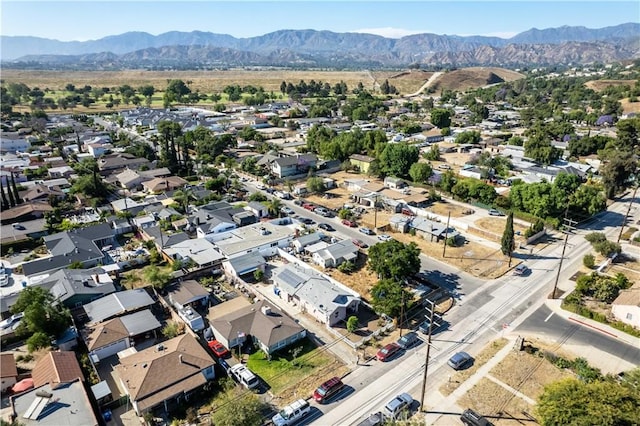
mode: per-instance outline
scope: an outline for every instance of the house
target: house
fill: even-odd
[[[169,301],[178,309],[182,309],[188,307],[207,307],[209,300],[209,293],[201,284],[194,280],[185,280],[175,284],[167,289]]]
[[[87,304],[83,307],[86,317],[84,318],[86,323],[93,324],[103,322],[114,317],[134,312],[150,307],[156,303],[154,301],[145,289],[134,289],[117,292],[103,297]]]
[[[267,206],[259,202],[252,201],[248,203],[248,205],[244,208],[251,212],[258,218],[262,218],[270,216],[269,215],[269,211]]]
[[[141,172],[133,170],[126,168],[121,172],[115,175],[116,182],[123,188],[130,190],[133,189],[140,189],[144,181],[153,179],[148,177],[143,176]]]
[[[232,230],[224,233],[207,236],[208,239],[213,242],[223,256],[229,259],[240,256],[247,253],[257,252],[266,257],[272,256],[276,254],[278,248],[284,248],[289,246],[294,237],[293,231],[289,228],[285,226],[277,225],[273,222],[263,222]]]
[[[104,261],[105,255],[102,248],[113,243],[115,235],[109,224],[105,223],[58,233],[43,237],[44,242],[51,256],[28,262],[23,263],[23,271],[26,276],[39,275],[67,267],[74,263],[80,263],[84,269],[95,266]]]
[[[208,268],[215,268],[220,265],[224,257],[211,242],[203,238],[191,239],[188,238],[174,243],[169,239],[165,242],[163,253],[171,262],[180,261],[184,267],[191,269],[200,270]]]
[[[315,252],[312,256],[313,261],[324,268],[336,267],[346,261],[355,262],[358,256],[359,249],[352,241],[347,239],[348,240],[342,240],[330,245],[325,248]]]
[[[48,201],[38,201],[36,202],[32,202],[21,204],[9,209],[3,210],[0,218],[0,222],[4,224],[26,221],[33,219],[43,218],[45,213],[53,211],[53,208]]]
[[[305,247],[315,244],[322,241],[322,234],[318,232],[314,232],[312,233],[303,235],[296,238],[292,243],[292,247],[299,253],[303,251]]]
[[[152,241],[155,243],[157,250],[161,253],[163,253],[165,247],[170,247],[183,242],[190,240],[189,236],[183,232],[166,233],[165,231],[162,231],[160,227],[156,225],[157,226],[149,226],[139,230],[142,237],[145,241]]]
[[[19,193],[20,198],[25,202],[40,201],[44,201],[49,202],[52,198],[56,200],[60,200],[64,199],[66,195],[63,191],[58,188],[53,187],[51,188],[46,186],[42,184],[38,184],[31,187],[26,190]]]
[[[79,363],[74,352],[70,351],[51,351],[37,361],[32,371],[32,379],[36,388],[46,384],[54,386],[57,384],[69,383],[79,379],[84,382],[84,377]]]
[[[358,154],[354,154],[349,157],[350,163],[353,167],[357,169],[359,172],[367,174],[371,165],[375,158],[369,156]]]
[[[47,288],[54,297],[56,301],[60,302],[65,306],[71,309],[79,307],[85,304],[116,291],[113,281],[103,268],[98,267],[90,269],[62,269],[55,272],[43,280],[37,283],[36,286]]]
[[[238,227],[238,222],[234,219],[234,215],[247,212],[243,209],[234,207],[224,201],[212,202],[197,208],[188,219],[189,221],[189,229],[195,229],[198,238],[206,238],[210,235],[217,234],[229,231]],[[253,224],[256,221],[254,215]]]
[[[247,253],[222,262],[223,269],[227,276],[241,278],[246,275],[253,273],[258,269],[264,272],[266,264],[265,258],[258,252],[250,252],[252,253]]]
[[[452,227],[447,228],[446,224],[440,222],[436,222],[419,216],[413,216],[399,215],[395,214],[390,220],[390,225],[400,232],[409,232],[413,229],[419,235],[426,239],[434,240],[434,237],[438,241],[445,238],[458,238],[461,234]]]
[[[621,290],[617,298],[613,301],[611,310],[613,315],[616,319],[632,326],[640,330],[640,285],[637,284],[626,290]]]
[[[27,391],[11,397],[11,418],[21,425],[28,426],[97,426],[102,424],[97,418],[82,381],[76,380],[57,385],[47,384],[36,387]]]
[[[271,172],[279,178],[303,174],[307,173],[310,168],[316,167],[318,160],[316,154],[297,154],[292,156],[276,158],[270,162]]]
[[[167,177],[160,177],[149,180],[142,182],[142,186],[145,191],[151,194],[163,193],[164,192],[173,191],[177,189],[183,188],[189,182],[184,179],[178,176],[169,176]]]
[[[109,154],[103,156],[97,160],[98,167],[101,175],[105,176],[122,171],[127,168],[134,170],[138,170],[142,167],[150,168],[150,162],[145,158],[140,158],[128,153],[117,153],[115,154]]]
[[[288,303],[300,306],[302,310],[328,326],[332,326],[347,319],[350,314],[357,311],[360,303],[360,296],[345,286],[325,275],[308,268],[294,258],[281,251],[281,256],[289,258],[291,262],[274,270],[272,274],[276,294]]]
[[[460,169],[459,174],[459,175],[472,178],[478,179],[482,179],[483,174],[483,170],[481,168],[471,165],[465,165]]]
[[[140,311],[95,324],[83,330],[82,334],[90,356],[93,362],[97,363],[104,359],[130,347],[138,340],[142,340],[148,335],[155,332],[162,327],[154,315],[149,309]]]
[[[166,341],[158,345],[130,355],[120,359],[120,365],[115,366],[114,371],[115,379],[119,381],[120,386],[126,393],[137,415],[141,416],[157,407],[162,407],[166,413],[178,404],[188,401],[193,392],[202,387],[215,378],[214,366],[215,362],[203,347],[191,334],[187,333]]]
[[[52,167],[47,170],[49,177],[53,179],[58,178],[68,178],[75,173],[74,169],[72,167],[68,166],[62,166],[58,167]]]
[[[227,347],[231,348],[243,345],[246,339],[251,338],[254,345],[259,346],[266,354],[270,354],[306,337],[306,330],[293,319],[269,302],[264,300],[220,316],[210,315],[210,324],[217,340]]]
[[[384,177],[384,186],[393,189],[401,189],[406,187],[407,185],[406,181],[400,178],[387,176],[389,177]]]
[[[10,388],[17,382],[18,375],[16,363],[13,353],[2,353],[0,356],[0,392],[4,393]]]

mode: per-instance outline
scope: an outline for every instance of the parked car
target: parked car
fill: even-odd
[[[304,399],[299,399],[286,406],[271,418],[275,426],[291,426],[310,413],[311,409],[309,402]]]
[[[408,208],[403,208],[401,211],[402,214],[404,215],[411,216],[415,216],[415,213],[411,210]]]
[[[361,240],[359,239],[353,239],[352,241],[354,245],[355,245],[358,247],[363,249],[368,248],[368,245]]]
[[[12,227],[17,230],[25,230],[26,228],[22,224],[18,223],[14,223],[13,225],[12,223]]]
[[[504,216],[504,213],[496,209],[490,209],[488,213],[489,215],[494,216]]]
[[[331,232],[335,231],[335,230],[330,224],[324,223],[320,223],[318,226],[319,229],[322,229],[326,231]]]
[[[359,227],[359,232],[360,232],[367,235],[374,235],[375,233],[374,231],[369,228],[365,227],[361,227],[360,229]]]
[[[412,347],[413,346],[420,340],[416,332],[409,332],[398,339],[397,343],[399,347],[406,350],[407,349]]]
[[[230,351],[222,344],[218,341],[217,340],[213,340],[208,342],[208,344],[209,348],[213,351],[214,355],[220,358],[224,359],[230,357]]]
[[[9,285],[10,282],[9,277],[6,273],[2,272],[1,274],[0,272],[0,287],[4,287]]]
[[[398,344],[394,342],[395,343],[390,343],[386,345],[377,352],[376,357],[380,361],[385,362],[391,358],[397,353],[399,352],[401,348]]]
[[[428,334],[429,332],[429,327],[430,321],[431,320],[427,319],[421,323],[418,327],[418,331],[424,334]],[[442,325],[442,318],[438,315],[434,315],[434,320],[432,329],[432,333]]]
[[[348,219],[343,219],[341,223],[346,226],[351,227],[355,227],[357,226],[356,222]]]
[[[448,360],[447,364],[455,370],[460,370],[465,368],[473,363],[473,357],[465,352],[457,352]]]
[[[514,268],[513,273],[515,275],[521,276],[526,274],[528,270],[527,266],[523,263],[520,263]]]
[[[229,370],[231,374],[240,384],[248,389],[253,389],[259,386],[259,381],[256,375],[252,372],[243,364],[237,364],[232,366]]]
[[[381,234],[376,238],[381,241],[388,241],[392,239],[392,237],[390,235],[386,234]]]
[[[297,199],[293,201],[294,204],[300,206],[302,206],[303,205],[305,201],[301,199]]]
[[[440,164],[438,167],[438,169],[445,170],[449,170],[452,168],[447,164]]]
[[[285,206],[281,208],[281,212],[287,215],[293,215],[295,212],[290,208],[286,206]]]
[[[464,425],[471,426],[490,426],[494,425],[484,417],[471,409],[466,409],[460,417],[460,419]]]
[[[377,411],[379,412],[372,413],[365,419],[356,425],[357,426],[380,426],[384,424],[385,420],[383,413],[381,411]]]
[[[303,224],[307,225],[311,225],[315,223],[315,221],[309,218],[301,218],[299,219]]]
[[[25,314],[21,312],[16,314],[15,314],[8,318],[0,322],[0,330],[16,329],[24,315]]]
[[[407,393],[403,393],[398,395],[386,404],[383,410],[383,414],[386,418],[391,419],[396,419],[402,411],[410,407],[413,402],[413,398]]]
[[[319,403],[323,403],[330,399],[334,396],[344,388],[344,384],[339,377],[334,377],[326,381],[315,390],[313,394],[314,399]]]
[[[305,203],[301,206],[305,209],[310,211],[314,211],[316,208],[316,206],[312,203]]]

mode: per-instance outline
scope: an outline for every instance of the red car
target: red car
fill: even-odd
[[[394,342],[395,343],[390,343],[385,346],[378,351],[376,355],[376,357],[379,361],[383,361],[383,362],[389,359],[395,355],[401,348],[398,344]]]
[[[349,227],[355,227],[357,226],[356,222],[347,219],[343,219],[345,220],[342,220],[342,224]]]
[[[230,351],[223,345],[217,340],[213,340],[207,343],[209,347],[218,358],[226,358],[230,356]]]
[[[357,239],[353,239],[352,241],[354,245],[355,245],[358,247],[363,249],[368,248],[368,245],[361,240]]]

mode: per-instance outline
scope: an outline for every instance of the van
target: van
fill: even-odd
[[[320,403],[323,403],[330,399],[343,389],[344,384],[339,377],[333,377],[325,382],[315,390],[313,396],[316,401]]]
[[[409,332],[403,336],[398,339],[397,344],[403,349],[408,349],[418,342],[419,339],[417,333],[413,332]]]
[[[310,404],[304,399],[299,399],[286,406],[271,418],[275,426],[291,426],[307,415],[311,409]]]
[[[471,409],[466,409],[462,414],[460,419],[464,425],[471,426],[490,426],[494,425],[484,417]]]
[[[253,389],[259,386],[259,381],[256,375],[252,372],[243,364],[236,364],[230,368],[230,372],[241,385],[248,389]]]

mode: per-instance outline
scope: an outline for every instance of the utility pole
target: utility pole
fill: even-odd
[[[451,212],[449,212],[446,226],[445,233],[444,245],[443,249],[443,253],[442,257],[444,258],[445,256],[447,243],[448,237],[448,232],[450,220]]]
[[[401,305],[400,318],[398,325],[399,325],[399,337],[402,337],[402,325],[404,314],[404,307],[405,301],[404,303],[404,298],[405,292],[404,294],[404,289],[400,290],[402,291],[401,297],[402,297],[401,301]]]
[[[629,214],[632,206],[632,204],[636,196],[636,193],[639,185],[637,183],[632,196],[633,197],[631,197],[627,211],[624,217],[622,222],[620,231],[616,242],[619,243],[623,234],[623,231]]]
[[[561,271],[563,261],[568,240],[569,235],[572,230],[575,229],[575,225],[577,221],[565,217],[564,220],[563,231],[561,231],[565,233],[565,238],[561,258],[560,256],[560,261],[552,293],[551,298],[556,300],[556,295],[557,287]]]
[[[424,412],[425,411],[424,405],[424,401],[426,389],[426,384],[428,371],[428,367],[430,355],[431,341],[433,327],[433,323],[435,307],[435,303],[429,300],[426,301],[431,305],[429,321],[427,348],[425,359],[425,364],[424,368],[422,386],[420,404],[420,410]]]

